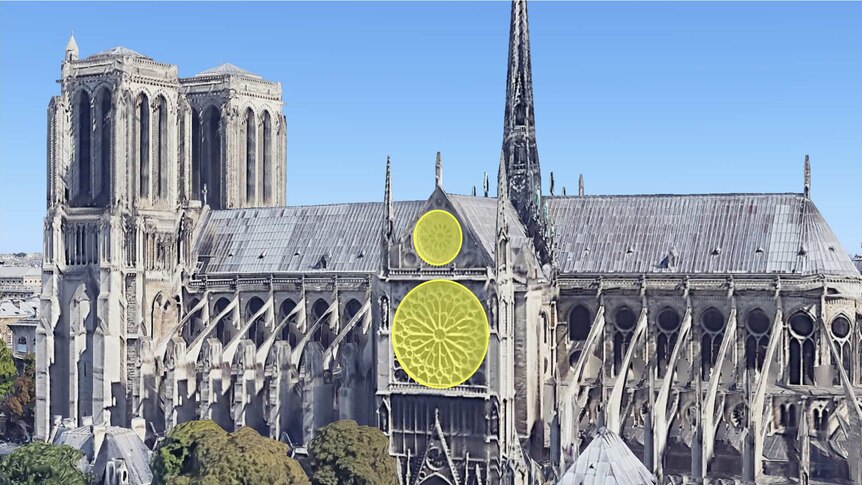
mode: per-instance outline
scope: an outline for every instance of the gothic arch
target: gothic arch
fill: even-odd
[[[76,93],[74,102],[75,124],[77,131],[75,157],[77,164],[77,176],[76,199],[81,205],[86,205],[91,201],[92,193],[92,154],[91,137],[93,133],[92,126],[91,96],[88,90],[82,88]]]
[[[167,101],[163,95],[159,95],[156,99],[154,105],[154,113],[153,118],[155,122],[155,150],[153,164],[153,172],[154,192],[156,199],[161,200],[168,198],[169,192],[168,176],[169,174],[169,150],[168,119],[169,109]]]
[[[341,322],[342,328],[348,324],[359,312],[363,305],[356,299],[350,299],[344,307],[341,317]],[[350,332],[345,339],[345,342],[361,343],[359,332],[355,331],[357,327],[354,327],[354,331]]]
[[[261,188],[260,190],[263,204],[270,205],[273,200],[273,141],[272,118],[268,110],[263,110],[262,133],[262,153],[261,176]]]
[[[788,383],[798,385],[813,385],[816,347],[815,342],[817,333],[815,319],[805,311],[796,311],[788,320],[789,353],[788,358]]]
[[[296,314],[290,320],[284,324],[281,331],[280,340],[284,340],[289,342],[292,349],[295,346],[298,340],[294,334],[292,343],[291,340],[291,333],[293,332],[296,320]],[[279,324],[293,311],[297,304],[290,298],[286,298],[279,306],[278,317],[278,322]]]
[[[96,202],[100,205],[108,205],[111,201],[112,178],[111,173],[111,155],[113,139],[112,118],[113,101],[111,87],[104,84],[97,92],[95,105],[96,109],[96,119],[95,125],[98,132],[97,140],[98,146],[98,162],[94,179],[96,183],[93,191],[96,197]]]
[[[637,315],[630,307],[623,305],[616,309],[613,315],[613,328],[614,328],[612,341],[613,353],[613,361],[612,374],[616,375],[620,372],[624,356],[631,342],[632,336],[637,323]]]
[[[703,379],[709,379],[712,368],[715,364],[724,336],[726,321],[722,312],[714,307],[710,307],[703,312],[700,319],[701,333],[701,370]]]
[[[204,323],[198,311],[196,314],[188,317],[188,320],[185,324],[183,330],[183,337],[187,345],[190,345],[193,340],[203,331]],[[197,298],[192,298],[187,306],[187,312],[193,309],[199,304],[200,300]]]
[[[663,377],[665,373],[678,338],[682,320],[679,313],[674,309],[670,307],[664,307],[658,314],[656,319],[657,329],[657,337],[656,346],[658,369],[659,376]]]
[[[245,158],[246,190],[246,203],[254,205],[256,201],[257,173],[257,118],[253,110],[250,107],[245,110],[244,121],[245,143]]]
[[[135,158],[138,171],[138,194],[141,199],[149,199],[150,193],[150,138],[151,134],[150,119],[151,114],[149,97],[142,91],[136,98],[135,105],[135,119],[134,124],[135,128],[134,132],[135,136]]]
[[[327,349],[334,338],[334,335],[329,324],[328,317],[321,320],[321,318],[329,307],[329,304],[323,298],[319,298],[312,306],[310,323],[313,324],[320,320],[318,327],[315,331],[311,339],[316,342],[320,342],[324,350]]]
[[[200,123],[200,194],[201,200],[206,199],[206,203],[214,209],[219,209],[222,205],[222,179],[223,175],[222,138],[222,131],[221,109],[217,104],[210,104],[200,112],[202,112]],[[206,189],[206,197],[204,197],[204,189]]]
[[[214,336],[220,341],[222,345],[226,345],[231,339],[234,328],[232,310],[217,321]],[[214,304],[212,315],[217,316],[223,312],[231,302],[226,297],[222,297]]]
[[[266,336],[265,314],[262,314],[257,317],[248,330],[246,338],[253,341],[257,347],[261,346]],[[245,308],[245,314],[244,316],[246,320],[251,318],[264,306],[264,301],[260,298],[255,296],[248,301]]]
[[[579,304],[570,310],[567,320],[568,324],[568,333],[570,341],[584,341],[588,336],[592,322],[592,316],[590,311],[586,306]]]
[[[833,385],[841,385],[841,378],[838,370],[838,366],[843,367],[848,377],[852,383],[853,375],[853,357],[851,344],[852,326],[850,318],[843,313],[840,313],[833,318],[829,326],[829,330],[834,338],[838,353],[838,362],[834,362],[835,370],[833,374]]]
[[[771,319],[761,308],[756,308],[749,311],[745,318],[746,337],[745,340],[746,367],[751,370],[760,370],[763,365],[771,331]]]

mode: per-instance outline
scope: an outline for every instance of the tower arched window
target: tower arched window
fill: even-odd
[[[630,344],[637,321],[637,317],[633,311],[627,306],[623,306],[616,311],[614,315],[613,354],[613,363],[612,374],[617,375],[621,372],[623,360]]]
[[[750,370],[760,371],[763,366],[771,331],[771,321],[764,311],[756,309],[750,312],[746,319],[746,338],[745,342],[746,362],[746,367]]]
[[[323,348],[326,349],[332,341],[334,336],[329,323],[329,317],[326,313],[329,307],[329,304],[321,298],[316,301],[312,307],[311,318],[311,323],[319,323],[319,324],[312,337],[312,341],[320,342]]]
[[[190,179],[191,185],[191,193],[190,198],[193,200],[200,200],[202,183],[201,178],[201,140],[202,136],[201,129],[201,117],[199,111],[193,108],[191,112],[191,175]]]
[[[77,190],[79,200],[85,204],[89,202],[92,195],[92,162],[91,137],[93,129],[91,115],[91,99],[88,93],[82,90],[78,96],[78,101],[75,107],[75,112],[77,116],[77,157],[78,167],[78,183]]]
[[[666,308],[660,312],[657,319],[658,333],[656,350],[657,352],[658,373],[660,377],[664,377],[669,365],[673,350],[676,345],[678,339],[681,322],[679,314],[674,310],[670,308]]]
[[[168,195],[168,127],[167,123],[168,109],[167,103],[164,97],[159,96],[156,102],[155,111],[155,117],[157,121],[155,134],[156,140],[155,146],[156,150],[154,164],[153,176],[155,184],[155,194],[157,199],[164,200]]]
[[[150,105],[148,97],[142,93],[137,98],[135,108],[135,125],[136,155],[139,177],[139,196],[143,199],[148,199],[150,194]]]
[[[245,158],[246,170],[246,202],[252,204],[256,202],[257,171],[256,168],[256,118],[254,113],[251,109],[247,109],[245,117],[246,139],[246,154]]]
[[[725,319],[722,313],[715,308],[709,308],[703,314],[701,318],[701,370],[703,379],[709,379],[719,353],[725,330]]]
[[[223,172],[222,151],[221,115],[219,109],[214,106],[210,106],[205,110],[202,118],[200,144],[201,155],[200,176],[201,185],[200,190],[201,201],[203,197],[204,186],[206,186],[206,202],[212,209],[220,209],[222,204],[221,187],[221,180]]]
[[[262,178],[261,193],[264,204],[271,204],[273,195],[272,191],[273,169],[273,144],[272,119],[268,111],[265,111],[263,119],[263,129],[262,138],[263,147],[262,154],[263,158],[261,178]]]
[[[342,328],[348,324],[359,312],[363,306],[356,299],[352,299],[345,305],[341,321]],[[358,333],[355,331],[351,331],[347,338],[346,342],[354,342],[358,340]],[[358,321],[354,327],[354,330],[362,324]]]
[[[203,331],[204,323],[200,315],[200,310],[194,315],[190,316],[183,330],[183,336],[187,345],[190,345],[195,338]],[[188,304],[187,308],[190,311],[196,307],[199,303],[199,299],[193,298]]]
[[[111,91],[104,87],[97,96],[99,141],[99,164],[98,177],[94,177],[97,182],[94,192],[97,194],[97,202],[101,205],[105,205],[111,202],[111,166],[112,162],[111,158],[112,130],[111,124],[112,114],[112,106]]]
[[[577,342],[586,340],[590,330],[592,322],[592,318],[589,309],[582,305],[578,305],[569,312],[568,325],[569,339],[572,341]]]
[[[789,383],[795,385],[814,385],[815,344],[814,340],[815,326],[813,319],[805,313],[797,313],[790,318],[789,325]]]

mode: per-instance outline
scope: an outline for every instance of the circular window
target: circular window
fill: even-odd
[[[636,317],[633,311],[627,307],[623,307],[616,312],[615,317],[615,323],[617,328],[621,330],[626,331],[632,330],[635,326],[636,322]]]
[[[710,308],[702,315],[702,325],[705,330],[712,333],[717,333],[722,331],[724,327],[724,318],[720,311],[714,308]]]
[[[770,318],[762,311],[758,309],[750,313],[747,320],[747,326],[750,333],[755,334],[765,334],[770,329]]]
[[[801,313],[793,316],[790,320],[790,327],[793,333],[800,337],[808,337],[814,332],[814,323],[810,317],[807,314]]]
[[[670,309],[666,309],[659,314],[658,319],[658,325],[660,329],[666,332],[671,332],[675,331],[679,328],[680,324],[680,317],[674,310]]]
[[[850,324],[848,320],[842,316],[835,319],[832,323],[832,331],[834,336],[838,338],[845,338],[850,332]]]

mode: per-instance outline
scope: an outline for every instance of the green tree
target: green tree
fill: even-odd
[[[14,388],[14,382],[18,374],[11,351],[5,344],[0,344],[0,396],[7,396]]]
[[[397,485],[397,471],[395,459],[388,452],[389,440],[382,432],[375,428],[357,425],[353,420],[341,420],[320,428],[317,435],[309,445],[309,453],[312,460],[312,483],[318,485]]]
[[[288,445],[262,436],[251,428],[242,428],[229,434],[211,420],[186,422],[174,428],[159,445],[153,457],[152,467],[155,483],[180,485],[189,484],[268,484],[309,485],[308,479],[298,462],[289,456],[290,449]]]
[[[86,476],[77,468],[76,464],[83,454],[80,450],[64,445],[55,446],[37,441],[17,449],[12,453],[4,457],[0,463],[0,483],[6,483],[28,485],[42,484],[51,485],[84,485],[88,483]]]
[[[34,419],[35,395],[35,365],[34,356],[30,354],[24,358],[23,363],[22,373],[16,377],[13,383],[13,392],[4,397],[0,398],[0,411],[7,416],[6,436],[15,435],[25,438],[29,435],[33,427]]]

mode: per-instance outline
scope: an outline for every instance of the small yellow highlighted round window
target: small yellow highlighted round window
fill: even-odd
[[[431,210],[420,217],[413,230],[413,245],[420,258],[428,264],[434,266],[443,266],[453,261],[460,251],[463,237],[461,226],[455,217],[449,212],[442,210]]]
[[[456,282],[448,280],[432,280],[421,284],[409,291],[397,308],[392,325],[391,338],[395,355],[403,370],[417,382],[428,387],[442,389],[462,384],[479,369],[487,352],[490,334],[487,316],[480,301],[468,288]]]

